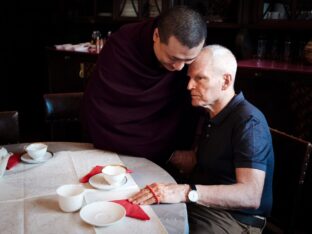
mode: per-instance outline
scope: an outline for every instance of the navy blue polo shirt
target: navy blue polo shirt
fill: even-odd
[[[266,175],[263,193],[260,206],[257,210],[251,209],[240,210],[241,213],[265,216],[269,216],[272,205],[272,182],[274,163],[274,156],[270,131],[266,120],[263,114],[254,106],[246,100],[241,92],[230,101],[230,102],[223,110],[214,117],[210,119],[208,113],[204,123],[197,151],[198,162],[193,174],[192,179],[195,184],[210,185],[232,184],[236,183],[235,168],[253,168],[265,171]]]

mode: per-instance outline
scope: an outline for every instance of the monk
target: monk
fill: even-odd
[[[100,54],[95,68],[93,76],[89,82],[84,95],[83,108],[84,122],[94,146],[101,149],[114,151],[122,154],[145,157],[161,165],[166,161],[174,149],[188,146],[192,141],[191,137],[193,128],[192,122],[195,118],[191,111],[190,98],[186,90],[187,80],[185,65],[191,63],[196,57],[204,46],[207,30],[206,24],[200,14],[184,6],[177,6],[166,11],[157,18],[122,26],[119,30],[111,35]]]

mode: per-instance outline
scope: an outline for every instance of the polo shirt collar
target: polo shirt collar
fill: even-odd
[[[233,110],[234,109],[241,103],[245,100],[243,93],[241,91],[236,95],[231,99],[231,100],[225,107],[221,112],[219,112],[216,116],[209,120],[210,123],[214,125],[218,125],[222,123]]]

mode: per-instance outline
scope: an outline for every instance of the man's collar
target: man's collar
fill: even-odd
[[[236,95],[235,95],[227,105],[214,117],[210,119],[210,122],[215,125],[218,125],[222,123],[233,110],[234,109],[242,102],[245,100],[243,93],[241,91]]]

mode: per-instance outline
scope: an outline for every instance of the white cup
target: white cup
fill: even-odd
[[[35,160],[39,160],[46,154],[48,146],[46,144],[42,143],[33,143],[26,146],[25,149],[28,155]]]
[[[120,184],[125,177],[126,175],[126,168],[122,166],[116,165],[109,165],[107,166],[106,166],[102,169],[102,173],[105,179],[109,184],[113,185]]]
[[[68,185],[63,185],[59,187],[56,191],[58,197],[59,206],[63,212],[74,212],[78,210],[82,207],[83,201],[84,190],[83,186],[82,186],[78,184],[66,184]]]

